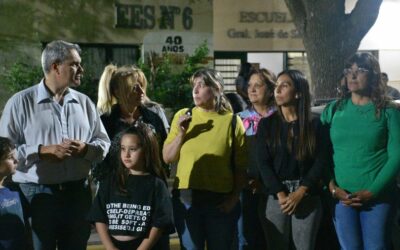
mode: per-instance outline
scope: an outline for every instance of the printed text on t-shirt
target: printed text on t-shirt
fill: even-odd
[[[131,231],[134,232],[143,232],[147,228],[148,218],[150,218],[151,210],[151,206],[139,205],[140,204],[118,203],[107,203],[106,206],[106,211],[109,222],[109,230]]]

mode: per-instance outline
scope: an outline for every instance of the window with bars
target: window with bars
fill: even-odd
[[[306,52],[288,52],[287,55],[287,68],[290,69],[295,69],[301,71],[306,77],[310,83],[311,85],[311,75],[308,62],[307,60],[307,56]]]
[[[215,59],[214,65],[215,69],[221,73],[224,79],[224,84],[225,84],[224,88],[225,92],[230,92],[235,91],[236,87],[235,86],[235,80],[238,74],[239,69],[241,64],[241,59]]]
[[[103,71],[105,66],[111,63],[115,64],[119,66],[137,64],[140,55],[138,46],[130,45],[116,45],[112,44],[108,45],[94,44],[80,44],[82,51],[83,63],[85,68],[93,74],[93,77],[99,79]]]

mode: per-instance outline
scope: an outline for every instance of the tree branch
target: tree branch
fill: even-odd
[[[353,10],[349,15],[346,26],[349,27],[354,27],[349,30],[349,35],[352,36],[357,35],[362,39],[374,24],[376,21],[379,14],[379,10],[383,0],[358,0]]]
[[[305,11],[303,0],[285,0],[285,2],[288,8],[291,15],[296,28],[300,34],[304,34],[305,33],[306,23],[306,9]]]
[[[339,28],[343,25],[345,17],[345,0],[305,0],[304,4],[308,22],[309,24],[307,33],[313,34],[315,29],[321,29],[321,27],[324,27],[327,36],[338,34],[336,33],[342,29]]]
[[[343,11],[344,14],[344,12],[345,0],[306,0],[304,2],[305,4],[305,8],[307,13],[313,11],[315,12],[315,15],[323,15],[335,13]]]

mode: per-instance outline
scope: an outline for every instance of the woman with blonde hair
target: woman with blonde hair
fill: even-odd
[[[146,95],[147,80],[142,70],[133,65],[129,65],[120,67],[111,64],[105,67],[99,82],[98,97],[97,107],[101,115],[102,121],[111,140],[120,132],[140,122],[151,125],[161,147],[168,133],[169,125],[163,110],[160,105],[150,100]],[[107,166],[103,166],[100,171],[100,175],[105,175],[108,171],[104,171],[104,167],[109,170],[113,170]],[[111,159],[111,155],[109,155],[104,163]],[[99,176],[99,180],[103,177]]]

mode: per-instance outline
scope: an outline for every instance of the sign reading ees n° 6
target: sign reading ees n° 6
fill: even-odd
[[[155,5],[122,4],[116,3],[115,5],[116,23],[115,28],[130,28],[143,30],[144,29],[157,29],[164,30],[168,29],[171,30],[175,29],[175,21],[181,22],[182,26],[185,30],[191,30],[193,26],[193,18],[192,16],[193,12],[192,8],[188,7],[181,7],[169,5],[160,5],[158,9]],[[156,27],[156,21],[158,21],[158,27]]]

